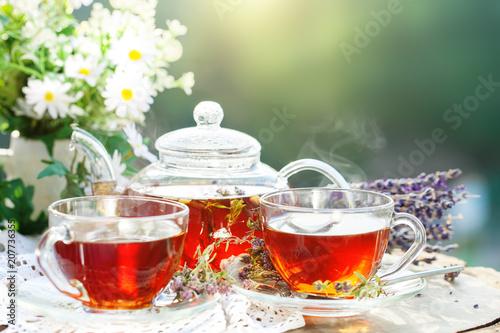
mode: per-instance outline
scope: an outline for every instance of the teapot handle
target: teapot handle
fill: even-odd
[[[291,176],[301,171],[307,170],[316,171],[322,174],[328,178],[336,185],[340,188],[350,188],[350,187],[342,175],[338,171],[328,164],[324,162],[314,159],[301,159],[290,163],[281,169],[278,174],[278,177],[282,177],[285,181]]]

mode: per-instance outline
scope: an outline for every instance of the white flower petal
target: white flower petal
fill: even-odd
[[[104,102],[107,110],[113,111],[120,117],[127,117],[135,121],[143,121],[144,117],[143,112],[149,110],[150,106],[153,102],[152,96],[154,92],[151,87],[150,81],[144,78],[140,72],[126,71],[117,71],[112,77],[107,80],[105,90],[101,95],[105,98]]]

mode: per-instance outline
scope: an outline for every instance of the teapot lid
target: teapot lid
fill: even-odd
[[[203,101],[195,107],[193,115],[198,126],[172,131],[158,138],[155,145],[160,154],[160,164],[190,168],[248,168],[260,162],[260,154],[261,146],[257,140],[242,132],[221,127],[220,124],[223,118],[223,110],[218,103],[210,101]]]

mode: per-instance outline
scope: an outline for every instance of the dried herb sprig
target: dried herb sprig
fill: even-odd
[[[446,273],[444,276],[444,280],[449,281],[447,282],[452,282],[456,279],[455,278],[459,276],[460,272],[461,271],[455,271],[457,272]]]
[[[282,279],[272,263],[270,258],[269,253],[265,247],[265,244],[263,239],[254,236],[251,242],[251,248],[247,249],[248,254],[243,255],[240,260],[246,265],[239,270],[238,277],[241,281],[250,280],[257,282],[265,282],[274,281],[276,282],[282,280]]]
[[[333,288],[336,294],[331,296],[350,298],[353,297],[356,299],[372,298],[387,294],[383,288],[388,283],[381,280],[377,275],[372,279],[368,280],[362,275],[357,272],[353,273],[362,281],[354,285],[348,281],[340,282],[332,282],[328,280],[323,282],[319,280],[313,283],[314,288],[319,292],[324,292],[328,297],[328,290]]]
[[[280,275],[276,270],[270,258],[269,253],[266,247],[264,240],[261,238],[254,236],[254,231],[261,231],[261,222],[259,218],[254,220],[250,218],[247,222],[247,226],[250,231],[245,240],[250,244],[250,248],[246,249],[247,253],[241,256],[240,261],[246,265],[239,269],[238,278],[243,282],[243,286],[250,287],[251,285],[250,281],[261,282],[268,282],[272,281],[276,282],[282,280]]]
[[[211,295],[216,293],[227,294],[230,292],[230,286],[233,281],[228,278],[228,273],[224,271],[214,272],[210,264],[216,256],[211,254],[214,252],[214,244],[207,247],[202,253],[199,246],[196,253],[197,257],[197,264],[194,269],[190,269],[186,265],[179,271],[175,273],[169,288],[176,293],[175,300],[181,302],[186,301],[204,293]]]
[[[381,179],[351,184],[352,188],[376,191],[383,193],[393,198],[396,212],[404,212],[414,215],[422,221],[426,229],[428,241],[438,241],[434,244],[427,244],[426,252],[447,252],[459,245],[454,244],[443,246],[440,241],[446,241],[451,238],[453,230],[452,220],[461,219],[461,215],[453,216],[444,212],[459,203],[464,203],[467,198],[474,197],[465,191],[465,186],[461,185],[452,188],[448,187],[448,181],[457,177],[462,173],[460,169],[451,169],[447,171],[440,171],[428,174],[422,173],[415,178],[387,179]],[[388,248],[399,248],[407,250],[415,238],[408,228],[396,227],[391,230]]]
[[[428,240],[438,240],[436,244],[427,246],[427,252],[439,252],[448,251],[456,247],[456,244],[443,246],[440,240],[448,240],[452,234],[452,220],[461,218],[461,216],[444,215],[444,211],[448,210],[458,203],[463,203],[467,198],[472,196],[466,192],[464,185],[448,188],[447,181],[461,175],[461,170],[453,169],[446,172],[438,172],[430,174],[421,174],[415,178],[389,179],[375,180],[361,183],[351,184],[352,188],[379,191],[392,197],[395,202],[395,210],[399,212],[406,212],[414,215],[422,221],[426,227]],[[260,227],[261,221],[249,219],[246,224],[250,232],[242,238],[233,236],[209,245],[203,252],[198,249],[198,263],[194,269],[185,268],[175,274],[172,284],[172,290],[177,293],[176,299],[180,301],[186,300],[202,293],[228,293],[230,284],[235,282],[228,278],[226,272],[214,272],[210,264],[214,258],[212,254],[216,246],[248,242],[250,246],[240,260],[245,264],[239,271],[238,276],[244,287],[253,288],[257,283],[273,282],[276,287],[282,280],[271,261],[263,239],[253,236],[256,230],[262,231]],[[345,297],[365,298],[376,297],[386,292],[382,289],[386,284],[376,276],[369,281],[361,275],[356,274],[361,279],[360,283],[353,285],[348,281],[344,282],[335,282],[333,286],[335,291]],[[388,248],[398,248],[407,249],[413,241],[413,236],[408,230],[400,228],[392,228]],[[226,219],[233,220],[240,214],[243,208],[238,201],[233,201],[230,207],[222,207],[231,210]],[[333,285],[331,281],[315,281],[316,290],[323,292]],[[456,276],[447,276],[446,279],[452,279]],[[217,204],[206,203],[209,207]]]

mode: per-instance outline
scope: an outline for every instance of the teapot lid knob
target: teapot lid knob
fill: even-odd
[[[244,133],[231,129],[220,127],[223,117],[223,110],[218,103],[210,101],[203,101],[196,106],[193,113],[197,126],[180,129],[165,134],[158,139],[155,145],[160,153],[160,164],[178,167],[205,169],[236,169],[249,168],[260,162],[260,154],[261,146],[256,139]]]
[[[220,127],[223,117],[223,110],[221,106],[217,103],[212,101],[202,101],[195,107],[193,115],[198,127]]]

